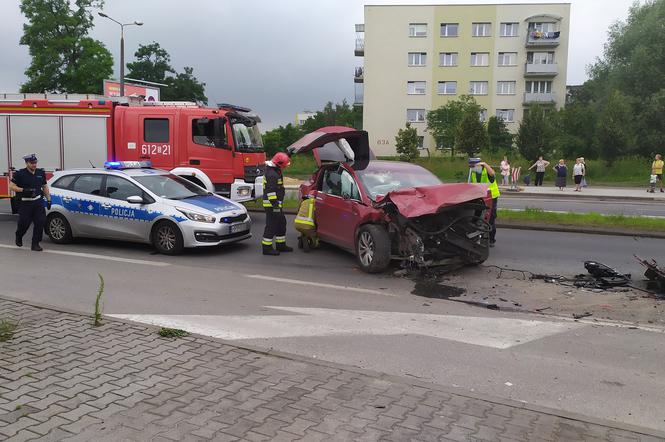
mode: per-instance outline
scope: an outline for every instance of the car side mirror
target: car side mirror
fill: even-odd
[[[130,196],[126,198],[126,201],[132,204],[142,204],[144,203],[144,199],[140,196]]]

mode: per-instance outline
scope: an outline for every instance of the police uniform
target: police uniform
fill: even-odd
[[[39,243],[41,242],[46,218],[43,196],[43,186],[47,185],[46,175],[43,169],[37,169],[32,174],[27,168],[23,168],[13,174],[11,181],[17,186],[24,190],[16,193],[19,204],[18,212],[19,216],[16,234],[16,246],[22,246],[22,239],[32,222],[33,225],[32,246],[33,250],[41,250]],[[24,157],[24,161],[37,161],[35,154]]]
[[[285,194],[285,189],[283,183],[283,177],[281,168],[269,161],[266,164],[266,170],[263,185],[263,205],[266,215],[266,223],[262,240],[263,253],[270,255],[282,252],[292,251],[292,249],[286,245],[286,220],[282,207]],[[276,251],[273,247],[273,239],[276,246]]]
[[[493,245],[496,241],[496,224],[498,201],[500,193],[496,179],[496,176],[489,176],[487,169],[483,166],[482,172],[478,173],[472,170],[470,172],[469,181],[472,183],[484,183],[489,184],[489,188],[493,201],[489,223],[491,227],[490,236],[490,244]],[[474,158],[469,161],[470,165],[480,162],[480,158]]]

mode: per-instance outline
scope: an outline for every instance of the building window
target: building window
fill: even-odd
[[[440,28],[440,36],[443,37],[457,37],[458,35],[459,24],[457,23],[441,23]]]
[[[411,66],[425,66],[426,64],[426,53],[416,52],[412,52],[408,53],[408,65]]]
[[[455,81],[442,81],[438,82],[438,94],[443,95],[455,95],[457,92],[457,82]]]
[[[497,84],[497,95],[515,95],[516,81],[498,81]]]
[[[488,91],[488,82],[486,81],[471,81],[470,84],[470,94],[473,95],[487,95]]]
[[[517,53],[515,52],[499,52],[498,57],[498,65],[501,66],[516,66],[517,64]]]
[[[448,67],[453,66],[457,66],[458,64],[458,53],[456,52],[452,52],[450,53],[440,53],[440,61],[439,65],[442,66]]]
[[[500,36],[503,37],[517,37],[518,35],[518,23],[510,22],[505,22],[500,24]]]
[[[409,37],[426,37],[427,35],[427,24],[421,23],[410,23],[409,26]]]
[[[410,122],[424,122],[425,120],[425,109],[407,109],[407,121]]]
[[[555,23],[551,22],[531,22],[533,23],[529,23],[529,31],[532,32],[539,32],[544,33],[551,32],[555,32]]]
[[[554,52],[527,52],[527,64],[554,64]]]
[[[471,55],[471,66],[489,66],[489,53],[476,53],[472,52]]]
[[[419,136],[417,137],[418,141],[418,148],[420,149],[424,149],[424,136]]]
[[[486,109],[482,109],[479,113],[479,120],[482,122],[486,122],[487,120],[487,111]]]
[[[503,120],[505,122],[514,122],[514,109],[497,109],[496,113],[496,117]]]
[[[489,23],[473,23],[472,26],[472,36],[475,37],[489,37],[491,34],[491,24]]]
[[[411,81],[407,82],[407,93],[410,95],[423,95],[427,92],[425,90],[426,86],[426,82],[424,81]]]
[[[539,94],[546,93],[552,93],[552,81],[526,81],[526,92],[529,93]]]

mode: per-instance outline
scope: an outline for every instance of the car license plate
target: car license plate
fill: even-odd
[[[231,233],[237,233],[242,232],[247,230],[247,227],[245,223],[241,223],[237,224],[231,225]]]

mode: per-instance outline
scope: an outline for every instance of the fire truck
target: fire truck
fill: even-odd
[[[49,178],[54,171],[75,168],[103,167],[105,161],[150,161],[154,167],[168,170],[199,185],[207,190],[240,202],[260,198],[266,159],[258,126],[260,118],[248,108],[223,103],[215,107],[205,107],[189,102],[150,102],[138,97],[109,98],[105,96],[41,94],[0,94],[0,197],[9,197],[8,184],[14,171],[24,166],[23,155],[35,153]]]

